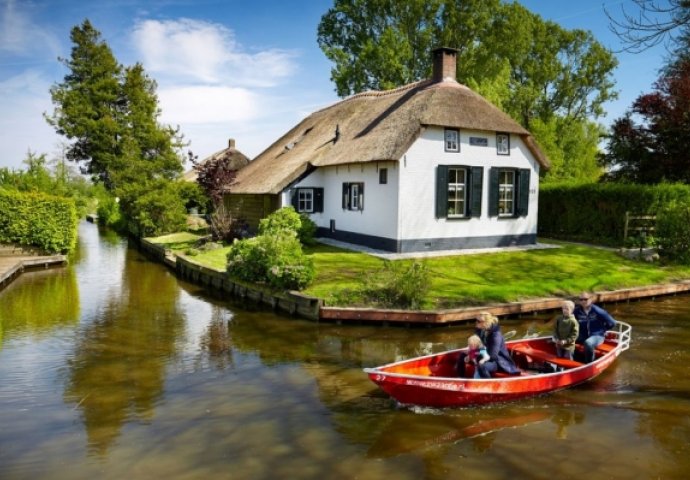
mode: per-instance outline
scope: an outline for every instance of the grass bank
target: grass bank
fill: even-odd
[[[422,305],[426,309],[453,308],[499,302],[510,302],[542,297],[575,295],[581,291],[601,291],[672,282],[690,278],[690,267],[653,264],[624,259],[614,251],[575,244],[546,240],[561,248],[438,257],[424,259],[431,272],[431,285]],[[365,302],[357,292],[375,272],[382,268],[384,261],[372,256],[320,244],[304,249],[315,261],[316,279],[303,293],[325,299],[328,305],[349,306],[376,306]],[[156,239],[177,253],[193,252],[192,261],[223,271],[228,247],[206,250],[189,250],[198,237],[189,237],[183,242],[179,237],[169,236]],[[399,260],[407,264],[413,260]]]

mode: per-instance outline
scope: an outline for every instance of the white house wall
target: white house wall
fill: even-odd
[[[319,168],[297,183],[291,186],[292,189],[297,188],[322,187],[324,191],[324,199],[323,212],[310,214],[310,218],[320,227],[330,231],[331,221],[335,221],[336,238],[353,241],[365,240],[359,236],[367,237],[369,246],[388,249],[399,236],[398,194],[399,168],[398,162],[377,162],[371,163]],[[364,208],[360,211],[342,209],[342,193],[343,183],[355,183],[364,182]],[[379,184],[379,171],[383,168],[387,168],[387,184]],[[290,205],[291,190],[286,190],[282,197],[282,205]]]
[[[428,127],[400,161],[400,237],[401,241],[422,241],[426,239],[481,238],[491,238],[510,236],[536,235],[537,225],[539,165],[520,137],[516,135],[510,135],[510,155],[498,155],[496,148],[496,132],[460,130],[460,152],[444,152],[444,129],[439,127]],[[483,166],[482,212],[479,218],[456,219],[435,218],[436,194],[436,173],[438,165]],[[528,213],[527,217],[506,218],[490,217],[488,213],[489,171],[490,167],[501,167],[530,169],[530,189]],[[488,138],[488,146],[474,146],[469,143],[470,136]]]

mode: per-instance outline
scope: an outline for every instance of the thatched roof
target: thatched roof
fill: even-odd
[[[521,136],[542,167],[548,168],[548,161],[526,130],[507,115],[475,92],[451,79],[440,81],[425,80],[392,90],[368,92],[355,95],[312,114],[275,142],[238,173],[236,181],[231,188],[231,193],[279,193],[311,168],[381,161],[398,161],[427,126],[436,126],[463,129],[505,132]]]
[[[235,139],[230,139],[228,143],[228,147],[222,150],[216,152],[202,160],[199,164],[204,164],[213,160],[222,159],[230,163],[230,168],[234,170],[240,170],[251,162],[248,157],[235,148]],[[197,178],[197,171],[193,168],[183,174],[183,180],[191,182],[195,182]]]

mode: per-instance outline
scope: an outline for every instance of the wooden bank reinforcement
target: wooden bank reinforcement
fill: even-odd
[[[187,257],[173,255],[162,246],[143,239],[141,243],[142,250],[165,264],[176,272],[180,277],[197,284],[215,289],[233,296],[265,304],[272,308],[305,318],[319,321],[389,324],[439,326],[473,321],[479,312],[485,311],[500,317],[531,315],[543,312],[560,310],[562,301],[567,298],[554,297],[455,309],[429,310],[409,310],[362,308],[327,307],[322,299],[304,295],[298,292],[273,292],[261,287],[230,279],[225,272],[209,268],[196,263]],[[595,293],[595,301],[600,304],[635,301],[642,299],[670,295],[690,293],[690,280],[675,283],[638,287]]]

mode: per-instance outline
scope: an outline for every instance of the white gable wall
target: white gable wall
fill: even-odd
[[[314,213],[309,216],[319,227],[330,229],[331,220],[335,221],[336,230],[395,240],[399,235],[398,198],[399,166],[397,162],[377,162],[371,163],[319,168],[290,188],[300,188],[319,187],[324,188],[324,208],[322,213]],[[355,183],[364,182],[364,207],[362,211],[342,209],[342,195],[343,183]],[[379,184],[379,171],[386,167],[388,171],[387,184]],[[282,206],[290,205],[291,190],[287,190],[282,197]]]
[[[401,161],[400,184],[400,238],[404,240],[536,234],[537,224],[539,165],[520,137],[510,134],[510,155],[497,155],[496,150],[496,132],[460,130],[460,152],[444,152],[444,127],[428,127],[410,148]],[[482,212],[480,218],[456,219],[436,218],[435,212],[436,200],[436,173],[438,165],[483,166]],[[530,169],[530,193],[527,217],[506,218],[488,217],[489,171],[490,167],[500,167]],[[471,136],[486,138],[489,146],[473,146],[468,143]]]

